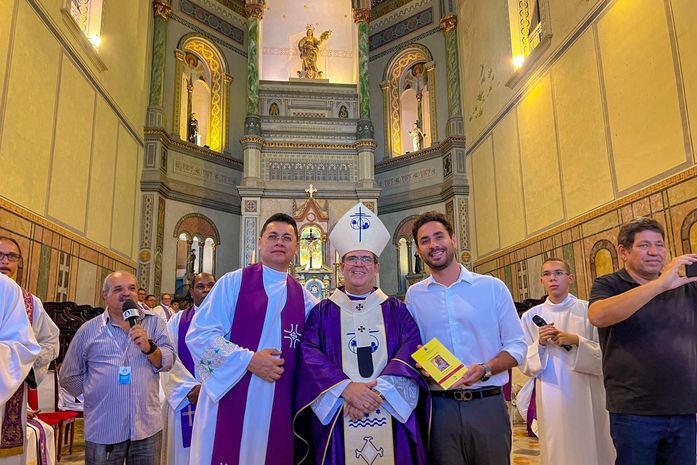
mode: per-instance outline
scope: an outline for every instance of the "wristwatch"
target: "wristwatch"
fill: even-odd
[[[147,356],[153,354],[157,348],[157,346],[152,339],[148,339],[148,341],[150,345],[150,350],[146,352],[144,351],[142,351],[143,354]]]
[[[492,371],[490,366],[482,363],[483,364],[478,364],[484,368],[484,373],[482,377],[479,380],[483,382],[486,381],[490,379],[492,375]]]

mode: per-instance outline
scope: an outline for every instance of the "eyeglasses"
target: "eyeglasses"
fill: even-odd
[[[371,264],[376,263],[373,257],[369,256],[358,257],[356,256],[349,256],[344,258],[344,263],[346,263],[350,265],[355,265],[359,264],[359,262],[364,265],[367,266]]]
[[[273,242],[277,242],[280,238],[284,243],[289,243],[293,241],[293,236],[289,234],[279,235],[275,233],[270,233],[265,236],[266,240]]]
[[[548,278],[552,276],[559,278],[565,275],[569,275],[570,273],[558,270],[552,272],[548,271],[542,272],[540,276],[543,278]]]
[[[21,255],[14,253],[4,253],[0,252],[0,261],[1,261],[5,258],[7,258],[9,262],[14,262],[18,261],[21,257]]]

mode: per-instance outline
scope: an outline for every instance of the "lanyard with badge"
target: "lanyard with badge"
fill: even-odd
[[[127,346],[125,350],[117,341],[115,337],[110,328],[111,324],[110,322],[107,322],[106,329],[109,334],[110,339],[112,339],[117,348],[119,352],[123,352],[123,364],[118,367],[118,384],[125,385],[129,385],[131,382],[131,369],[128,358]]]

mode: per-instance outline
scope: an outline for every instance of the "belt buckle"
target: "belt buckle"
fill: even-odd
[[[460,401],[467,401],[472,400],[473,396],[472,392],[468,390],[454,390],[453,395],[454,399]]]

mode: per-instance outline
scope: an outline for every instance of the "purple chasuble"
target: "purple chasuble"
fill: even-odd
[[[265,465],[290,465],[294,464],[293,435],[291,425],[293,392],[295,384],[295,368],[298,356],[294,341],[290,340],[288,344],[283,343],[281,349],[283,361],[284,374],[275,384],[272,412],[268,438],[274,442],[267,445]],[[249,350],[257,351],[267,310],[268,298],[264,289],[262,264],[258,263],[244,268],[230,335],[230,341]],[[213,464],[224,464],[235,465],[239,463],[241,440],[248,391],[252,373],[248,371],[240,380],[219,402],[212,460]],[[281,313],[281,331],[294,331],[302,334],[305,317],[304,293],[301,286],[289,275],[286,282],[287,299]]]
[[[4,457],[22,454],[24,449],[24,435],[22,417],[22,408],[24,401],[24,383],[22,383],[18,389],[8,400],[5,405],[1,431],[0,432],[0,457]],[[30,326],[33,322],[33,297],[31,293],[22,288],[22,294]]]
[[[343,406],[327,426],[322,425],[310,406],[320,395],[342,381],[349,379],[342,369],[341,309],[327,298],[312,309],[305,324],[301,345],[301,356],[297,376],[296,413],[293,424],[294,433],[302,440],[302,447],[298,447],[298,463],[307,464],[339,465],[344,463]],[[388,362],[380,375],[402,376],[417,382],[420,394],[419,403],[404,425],[396,420],[392,421],[395,461],[397,465],[427,464],[427,446],[430,421],[430,396],[428,385],[416,369],[410,356],[421,342],[420,335],[416,324],[403,303],[392,296],[381,304],[386,335]]]
[[[190,352],[185,340],[186,333],[187,333],[195,312],[195,306],[193,305],[185,310],[180,318],[178,330],[178,340],[177,355],[184,366],[191,374],[195,373],[195,366]],[[188,448],[190,447],[193,429],[194,412],[196,408],[196,404],[189,404],[180,411],[180,415],[183,447]]]

